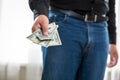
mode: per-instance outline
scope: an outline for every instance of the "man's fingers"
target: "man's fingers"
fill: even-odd
[[[32,32],[36,31],[37,29],[41,29],[44,36],[48,36],[48,24],[42,24],[40,25],[39,23],[35,23],[32,28]]]
[[[113,54],[110,58],[110,61],[107,66],[110,68],[116,65],[118,61],[118,56],[114,55]]]
[[[48,36],[48,24],[44,23],[46,24],[43,24],[35,23],[32,28],[32,32],[36,31],[37,29],[41,29],[43,34],[43,35]]]
[[[117,45],[111,44],[110,45],[110,53],[109,51],[110,55],[110,61],[107,66],[108,67],[110,68],[116,66],[118,62],[118,56],[119,58],[118,53],[116,46]]]
[[[38,29],[40,28],[39,22],[38,24],[37,22],[35,23],[34,24],[32,28],[32,32],[34,32]]]
[[[116,59],[115,58],[111,58],[110,61],[107,66],[110,68],[116,65],[117,63]]]
[[[35,24],[34,22],[32,29],[32,32],[36,31],[37,29],[41,29],[42,32],[44,36],[48,36],[48,25],[49,21],[47,16],[43,15],[39,15],[35,20]]]

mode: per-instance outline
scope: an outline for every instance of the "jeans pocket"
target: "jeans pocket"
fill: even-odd
[[[107,22],[103,22],[102,24],[101,22],[101,27],[105,29],[107,29],[108,25]]]
[[[95,27],[96,31],[107,31],[108,27],[108,26],[107,22],[98,22],[100,23],[95,23]]]
[[[49,14],[49,20],[50,24],[52,22],[60,23],[64,23],[66,19],[66,16],[63,14],[59,12],[55,11],[50,11]]]

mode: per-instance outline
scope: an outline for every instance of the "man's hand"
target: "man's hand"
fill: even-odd
[[[110,68],[115,66],[116,64],[117,66],[118,58],[118,52],[116,46],[117,45],[111,44],[110,45],[110,53],[109,51],[110,55],[110,61],[107,66],[108,67]]]
[[[41,29],[44,36],[48,36],[48,25],[49,21],[47,16],[43,15],[39,15],[35,20],[35,21],[32,27],[32,32],[36,31],[37,29]]]

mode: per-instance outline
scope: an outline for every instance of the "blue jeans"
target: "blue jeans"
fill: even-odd
[[[72,18],[61,13],[53,11],[51,11],[49,16],[50,18],[50,22],[57,22],[55,23],[59,25],[58,31],[62,42],[62,46],[53,46],[46,48],[42,47],[43,52],[44,64],[43,71],[42,80],[103,80],[106,66],[108,53],[109,49],[109,42],[107,26],[107,22],[95,22],[97,23],[85,22],[83,21],[78,19]]]

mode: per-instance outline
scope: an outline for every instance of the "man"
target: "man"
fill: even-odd
[[[116,65],[118,60],[118,55],[116,45],[116,36],[115,15],[115,0],[63,0],[29,0],[29,4],[31,9],[34,13],[35,23],[33,24],[32,31],[33,32],[40,28],[45,36],[48,36],[48,23],[55,22],[59,25],[58,31],[62,42],[62,46],[54,46],[46,48],[47,49],[43,48],[44,64],[43,71],[42,80],[103,80],[105,71],[107,60],[108,53],[110,53],[110,62],[107,66],[112,67]],[[48,17],[48,12],[49,14],[49,20]],[[110,50],[109,47],[109,42],[110,44]],[[108,36],[108,32],[109,30],[109,34]]]

